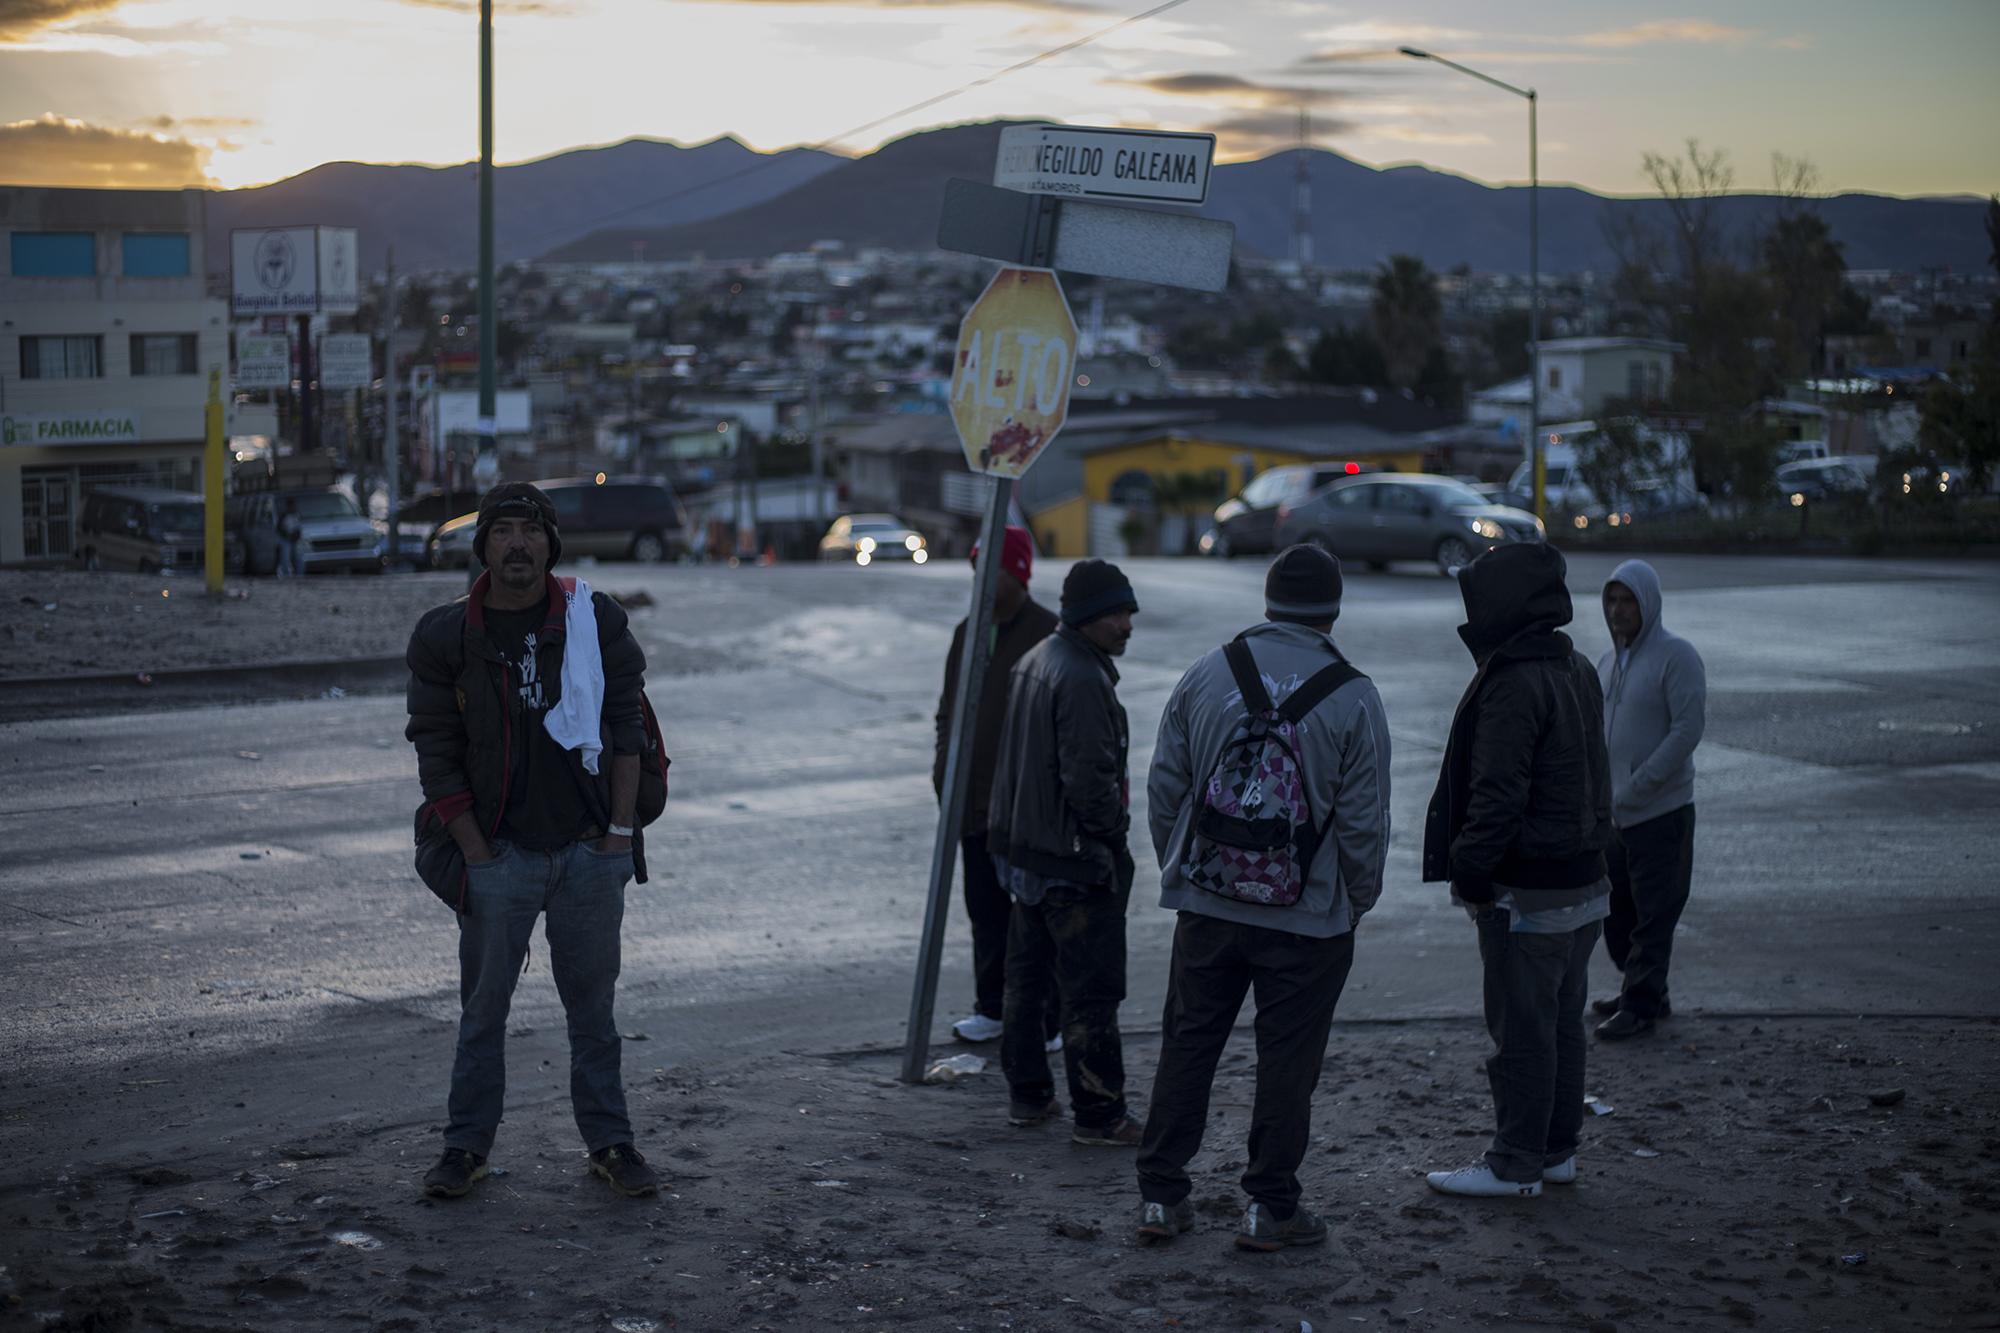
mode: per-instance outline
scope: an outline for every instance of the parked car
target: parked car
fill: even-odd
[[[441,525],[452,518],[475,510],[478,496],[468,491],[449,491],[434,489],[404,500],[396,511],[394,522],[397,532],[399,555],[421,566],[428,562],[429,542]],[[375,519],[375,526],[383,536],[386,552],[391,519]]]
[[[1780,495],[1789,498],[1802,497],[1792,502],[1799,504],[1841,494],[1865,494],[1869,488],[1869,481],[1859,466],[1844,458],[1822,458],[1787,463],[1776,468],[1775,483]]]
[[[149,572],[193,571],[202,569],[205,555],[205,517],[203,496],[197,493],[137,486],[96,488],[86,495],[78,520],[77,560],[87,569],[133,569]],[[225,529],[225,563],[240,561],[240,546]]]
[[[1238,555],[1270,554],[1277,549],[1275,538],[1281,510],[1304,500],[1311,493],[1348,476],[1375,469],[1354,463],[1331,462],[1306,465],[1289,465],[1270,469],[1253,478],[1238,494],[1214,510],[1214,527],[1202,536],[1199,545],[1200,553],[1226,559]]]
[[[1448,576],[1484,550],[1504,543],[1544,540],[1544,527],[1530,512],[1490,504],[1478,492],[1451,478],[1421,474],[1386,473],[1340,480],[1290,510],[1277,527],[1279,545],[1307,542],[1321,545],[1344,560],[1354,560],[1378,570],[1397,560],[1430,560]]]
[[[364,515],[350,496],[336,488],[248,492],[231,496],[225,504],[225,527],[241,541],[245,573],[273,574],[278,568],[277,522],[289,501],[295,504],[301,526],[298,554],[300,572],[380,572],[383,566],[384,536]]]
[[[599,477],[553,479],[534,482],[555,505],[565,560],[587,555],[602,559],[630,559],[648,563],[685,556],[688,542],[685,511],[671,487],[658,480],[635,477]],[[464,568],[472,559],[471,541],[477,513],[464,513],[439,525],[425,545],[433,568]]]
[[[926,539],[891,514],[857,514],[838,517],[820,542],[819,553],[823,561],[851,561],[858,566],[865,567],[878,561],[907,559],[915,564],[925,564],[929,557]]]

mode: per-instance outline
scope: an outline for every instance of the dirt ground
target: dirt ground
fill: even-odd
[[[417,1180],[436,1156],[437,1124],[320,1123],[279,1095],[260,1137],[158,1162],[11,1157],[0,1183],[0,1323],[43,1330],[992,1329],[1701,1329],[1993,1329],[2000,1323],[2000,1026],[1979,1021],[1703,1018],[1677,1017],[1656,1038],[1593,1052],[1589,1086],[1613,1111],[1587,1120],[1580,1182],[1531,1201],[1455,1201],[1427,1192],[1421,1173],[1475,1158],[1490,1124],[1478,1027],[1469,1021],[1337,1026],[1318,1098],[1305,1193],[1333,1227],[1328,1246],[1265,1257],[1232,1249],[1252,1077],[1248,1032],[1238,1033],[1220,1071],[1207,1148],[1195,1163],[1198,1230],[1158,1248],[1136,1246],[1131,1152],[1074,1147],[1063,1128],[1009,1129],[997,1067],[950,1087],[903,1088],[893,1052],[652,1070],[640,1042],[625,1047],[634,1125],[669,1186],[657,1200],[622,1201],[584,1174],[563,1091],[561,1033],[516,1034],[512,1098],[490,1178],[459,1203],[421,1199]],[[200,1121],[204,1089],[132,1088],[170,1122]],[[1141,1106],[1158,1039],[1127,1039]],[[415,1062],[409,1073],[444,1085],[446,1068]]]
[[[209,600],[199,578],[102,572],[0,569],[0,678],[169,671],[189,668],[376,658],[402,654],[413,622],[424,611],[463,592],[464,575],[447,573],[384,577],[325,576],[297,579],[228,579],[222,600]]]

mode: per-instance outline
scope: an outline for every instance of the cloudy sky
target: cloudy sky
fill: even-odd
[[[1445,70],[1394,56],[1397,45],[1422,45],[1542,93],[1542,174],[1609,192],[1638,192],[1642,151],[1674,149],[1690,135],[1730,150],[1740,187],[1767,186],[1773,151],[1812,158],[1826,187],[1902,194],[1990,192],[2000,188],[2000,0],[1743,0],[1697,5],[1595,0],[1403,0],[1381,4],[1286,0],[1189,0],[1177,8],[1017,74],[839,141],[853,152],[931,125],[1004,116],[1218,131],[1225,157],[1257,156],[1293,142],[1300,108],[1311,111],[1314,142],[1373,164],[1420,161],[1490,181],[1526,178],[1524,104]],[[453,163],[477,155],[475,0],[0,0],[0,182],[121,186],[261,184],[330,160]],[[729,132],[762,149],[822,141],[1143,11],[1158,0],[497,0],[498,156],[512,162],[638,135],[695,143]]]

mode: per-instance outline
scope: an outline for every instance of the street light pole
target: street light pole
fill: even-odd
[[[1528,101],[1531,184],[1529,200],[1529,237],[1531,292],[1530,326],[1531,394],[1528,437],[1531,448],[1534,511],[1538,519],[1546,520],[1546,442],[1541,428],[1540,303],[1539,289],[1538,150],[1538,93],[1532,88],[1520,88],[1463,65],[1421,49],[1406,46],[1398,49],[1401,55],[1438,64],[1522,98]]]
[[[481,485],[488,484],[496,471],[497,327],[495,285],[493,118],[493,0],[481,0],[479,37],[480,117],[478,322],[479,342],[477,448],[474,473]]]

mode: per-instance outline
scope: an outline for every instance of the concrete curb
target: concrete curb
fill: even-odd
[[[292,699],[337,688],[349,693],[379,693],[402,687],[407,678],[405,659],[399,655],[374,658],[266,663],[220,667],[177,668],[146,673],[142,682],[139,672],[97,673],[56,676],[0,678],[0,720],[83,716],[138,711],[163,707]]]

